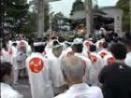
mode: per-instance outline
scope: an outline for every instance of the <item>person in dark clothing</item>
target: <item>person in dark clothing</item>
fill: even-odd
[[[107,42],[117,42],[119,37],[118,34],[112,31],[113,32],[111,32],[107,34],[106,34],[105,38]]]
[[[125,46],[123,44],[117,43],[118,44],[113,44],[110,48],[110,50],[116,59],[116,63],[114,64],[105,66],[102,70],[99,75],[99,79],[100,83],[104,84],[103,85],[102,88],[104,96],[104,98],[131,98],[131,68],[129,67],[125,64],[124,65],[124,60],[126,56],[127,51]]]
[[[131,33],[130,32],[126,32],[125,34],[125,38],[129,40],[130,38],[131,40]]]

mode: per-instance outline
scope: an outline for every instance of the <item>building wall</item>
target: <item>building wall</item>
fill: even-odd
[[[105,7],[101,9],[106,13],[107,13],[107,17],[111,17],[114,18],[114,29],[117,34],[118,32],[118,35],[123,36],[122,29],[122,21],[123,11],[120,9],[113,7]]]
[[[73,16],[72,14],[70,18],[73,20],[83,19],[87,16],[86,15],[85,11],[81,10],[83,11],[78,11],[73,13]]]

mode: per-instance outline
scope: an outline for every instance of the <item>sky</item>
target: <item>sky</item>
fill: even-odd
[[[62,0],[58,1],[49,3],[50,5],[50,12],[56,12],[54,13],[62,12],[65,16],[69,17],[70,12],[72,7],[72,5],[75,0]],[[93,1],[97,1],[97,2],[100,7],[107,6],[115,6],[118,0],[95,0]],[[28,0],[30,1],[32,0]]]

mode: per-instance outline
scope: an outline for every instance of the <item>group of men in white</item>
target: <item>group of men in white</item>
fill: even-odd
[[[101,85],[98,79],[98,76],[102,68],[107,65],[112,64],[116,61],[114,57],[108,49],[108,45],[106,41],[103,39],[100,40],[95,43],[90,39],[82,41],[84,40],[80,38],[75,38],[73,42],[68,42],[66,41],[61,43],[57,38],[55,39],[51,39],[46,42],[34,42],[33,44],[33,48],[32,49],[28,42],[22,39],[18,41],[13,42],[9,41],[7,45],[7,49],[3,48],[1,50],[1,62],[10,62],[13,66],[13,80],[14,84],[17,84],[18,82],[19,71],[26,68],[28,73],[29,81],[31,89],[32,98],[85,98],[103,98],[103,95],[101,89],[100,90]],[[131,51],[127,54],[127,58],[125,59],[126,65],[131,64]]]

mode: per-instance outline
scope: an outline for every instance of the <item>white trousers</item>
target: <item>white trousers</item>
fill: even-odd
[[[19,69],[13,69],[13,82],[14,84],[18,82],[19,73]]]

